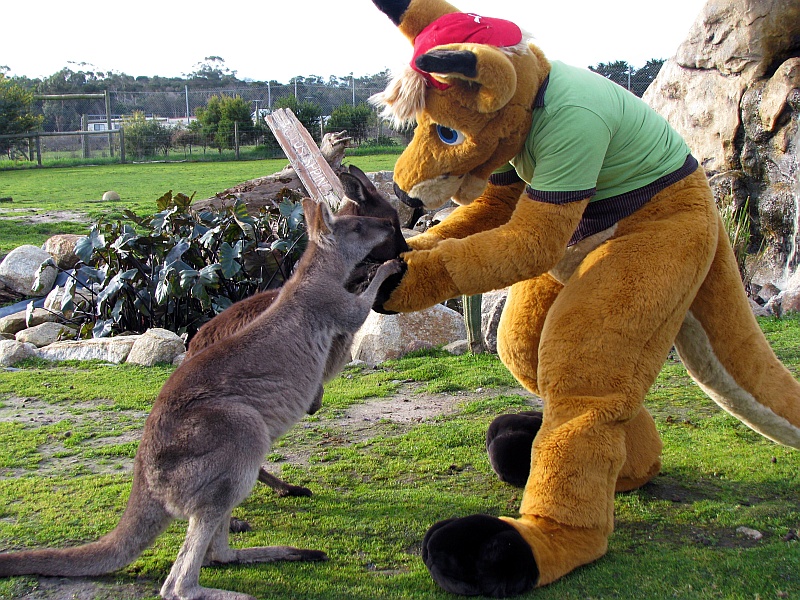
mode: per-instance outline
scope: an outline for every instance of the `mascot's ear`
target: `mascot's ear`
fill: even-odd
[[[390,19],[413,44],[415,38],[426,26],[438,18],[446,14],[460,12],[458,9],[444,0],[372,0],[379,10],[385,13]]]
[[[450,84],[454,78],[479,84],[474,92],[475,106],[480,113],[490,113],[499,110],[509,102],[516,91],[517,77],[513,63],[505,53],[490,45],[465,43],[444,45],[419,56],[415,63],[418,68],[433,75],[436,79]]]

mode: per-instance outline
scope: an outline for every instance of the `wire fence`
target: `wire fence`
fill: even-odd
[[[365,86],[353,80],[351,85],[311,84],[300,80],[293,83],[197,90],[188,88],[154,91],[110,90],[103,94],[68,95],[36,99],[34,112],[43,116],[42,134],[61,133],[57,136],[20,136],[2,146],[11,162],[82,160],[124,160],[127,152],[127,160],[166,159],[202,159],[210,155],[217,159],[223,156],[236,159],[281,157],[282,152],[263,121],[263,116],[276,108],[298,103],[312,118],[304,123],[318,141],[331,124],[330,117],[340,107],[367,107],[369,97],[384,90],[385,83]],[[214,97],[241,98],[250,108],[250,121],[239,121],[227,130],[215,132],[215,139],[202,138],[192,127],[199,109],[207,107],[209,100]],[[356,137],[356,145],[405,145],[409,139],[409,132],[395,132],[381,119],[375,109],[370,108],[370,116],[362,125]],[[95,133],[117,131],[129,125],[133,114],[158,125],[151,135],[86,135],[81,132]],[[605,76],[640,96],[650,82],[636,77],[633,69],[624,73]]]

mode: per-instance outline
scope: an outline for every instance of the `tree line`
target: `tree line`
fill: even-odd
[[[110,93],[113,97],[112,114],[124,120],[134,155],[146,155],[190,144],[200,144],[220,149],[231,147],[233,122],[237,122],[244,140],[272,138],[260,117],[264,109],[291,108],[316,139],[325,131],[347,130],[358,142],[363,142],[368,128],[375,126],[376,114],[365,102],[369,96],[385,88],[391,76],[387,70],[372,75],[355,78],[350,75],[323,77],[315,75],[292,78],[289,82],[241,80],[218,56],[210,56],[196,66],[194,71],[180,77],[142,76],[134,77],[120,72],[97,72],[84,63],[73,63],[48,77],[32,79],[24,76],[7,77],[8,67],[0,66],[0,136],[35,131],[78,131],[84,115],[105,116],[106,107],[103,99],[33,101],[36,96],[51,95]],[[625,61],[603,62],[589,68],[640,96],[658,73],[664,60],[652,59],[640,68],[634,68]],[[167,131],[151,117],[188,117],[187,112],[198,117],[175,131]],[[0,139],[0,153],[11,156],[15,149],[13,142]],[[190,96],[196,106],[188,107]]]

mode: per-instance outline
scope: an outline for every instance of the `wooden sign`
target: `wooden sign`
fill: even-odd
[[[289,108],[275,110],[264,118],[300,179],[311,197],[318,202],[325,202],[334,212],[338,209],[344,198],[344,191],[339,179],[322,155],[312,137]]]

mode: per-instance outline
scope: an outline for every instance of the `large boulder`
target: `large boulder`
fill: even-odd
[[[18,362],[35,356],[35,347],[34,345],[13,340],[0,339],[0,365],[5,366],[12,366]]]
[[[58,234],[47,239],[41,248],[49,253],[54,259],[59,268],[66,270],[71,269],[78,263],[79,259],[75,252],[76,242],[84,236],[74,234]]]
[[[384,361],[401,357],[411,351],[443,345],[466,338],[466,331],[462,316],[457,312],[442,305],[437,305],[428,309],[416,312],[387,315],[371,312],[365,323],[355,335],[351,350],[352,360],[360,360],[370,364],[377,364]]]
[[[23,245],[12,250],[0,264],[0,277],[7,287],[22,295],[31,296],[37,296],[46,295],[52,288],[56,280],[57,270],[55,266],[47,267],[40,276],[38,289],[34,291],[33,287],[40,265],[47,260],[52,258],[49,253],[33,245]]]
[[[55,322],[45,322],[20,331],[16,335],[16,341],[32,344],[38,348],[51,344],[66,337],[75,335],[75,330],[63,324]]]
[[[135,341],[125,362],[145,366],[152,366],[159,363],[172,363],[178,355],[185,353],[186,349],[183,340],[174,332],[160,328],[154,328],[148,330]]]
[[[800,199],[800,133],[797,128],[800,114],[800,3],[781,0],[709,0],[673,58],[667,61],[643,98],[667,119],[686,139],[694,154],[706,170],[718,201],[731,201],[742,207],[749,199],[756,240],[764,238],[768,245],[766,267],[757,277],[760,282],[785,280],[800,261],[800,253],[796,253],[798,206]]]
[[[75,341],[59,341],[43,347],[36,350],[36,356],[46,360],[54,361],[75,360],[100,360],[117,364],[124,362],[135,342],[141,336],[135,335],[119,336],[111,338],[97,338]]]

